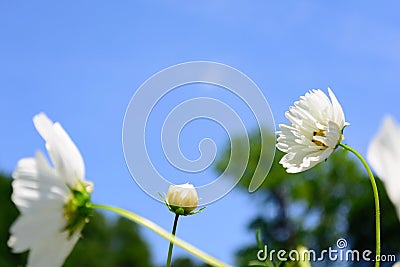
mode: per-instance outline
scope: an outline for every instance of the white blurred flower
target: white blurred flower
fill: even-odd
[[[391,266],[393,267],[400,267],[400,262],[396,262],[396,263]]]
[[[373,139],[370,144],[367,153],[367,158],[376,173],[383,182],[385,186],[388,196],[396,208],[397,214],[400,220],[400,126],[396,124],[392,117],[387,116],[384,119],[379,132]]]
[[[14,179],[12,183],[13,191],[12,200],[20,211],[20,215],[10,229],[11,234],[8,244],[12,248],[14,253],[18,253],[30,250],[27,267],[57,267],[61,266],[79,239],[81,230],[87,221],[91,210],[90,203],[90,193],[92,184],[84,180],[85,173],[83,160],[79,151],[68,135],[59,123],[53,123],[43,112],[33,118],[34,124],[37,130],[46,142],[46,147],[54,167],[50,166],[46,158],[41,152],[37,152],[34,158],[24,158],[19,161],[15,170],[12,175]]]
[[[296,173],[304,171],[313,167],[320,162],[328,158],[343,138],[342,132],[346,125],[344,113],[341,106],[332,91],[328,88],[330,100],[321,89],[309,91],[291,106],[285,114],[292,124],[279,124],[280,130],[276,133],[279,134],[277,148],[283,152],[288,153],[279,162],[286,168],[288,173]]]
[[[171,211],[180,215],[191,215],[193,210],[197,207],[198,203],[198,199],[197,192],[193,185],[187,183],[180,185],[170,185],[168,190],[166,199],[166,203],[168,207]]]

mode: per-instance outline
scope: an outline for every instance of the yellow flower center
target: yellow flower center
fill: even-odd
[[[327,145],[326,145],[322,142],[318,140],[315,140],[314,137],[317,136],[326,137],[325,131],[320,129],[317,129],[319,130],[313,132],[313,136],[311,141],[318,146],[327,147]],[[322,150],[323,150],[323,148],[319,149]]]

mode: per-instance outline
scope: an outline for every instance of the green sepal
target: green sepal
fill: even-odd
[[[90,193],[87,191],[85,186],[81,180],[76,187],[69,187],[71,193],[70,198],[64,206],[64,215],[67,220],[67,222],[63,230],[68,232],[68,237],[71,238],[74,233],[81,230],[86,223],[88,223],[93,209],[91,203]]]
[[[203,211],[206,207],[206,206],[203,207],[199,209],[188,212],[183,208],[185,207],[181,207],[170,205],[166,199],[167,198],[160,193],[159,194],[160,198],[161,198],[170,211],[176,214],[183,216],[188,216],[197,214]]]

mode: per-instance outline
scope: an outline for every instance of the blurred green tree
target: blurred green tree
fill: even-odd
[[[14,220],[16,219],[19,213],[17,209],[11,200],[11,195],[12,191],[11,184],[11,179],[4,174],[0,174],[0,241],[0,266],[8,267],[23,266],[26,260],[27,253],[19,254],[15,254],[11,253],[11,249],[7,245],[7,241],[9,238],[9,229]]]
[[[326,161],[307,171],[296,174],[288,174],[278,162],[284,154],[277,150],[269,173],[260,188],[252,194],[253,199],[258,199],[259,213],[256,218],[251,218],[248,228],[253,231],[260,229],[262,233],[262,238],[268,247],[272,249],[294,249],[300,244],[316,251],[321,251],[330,247],[335,248],[338,238],[345,238],[349,244],[349,248],[361,250],[366,249],[375,251],[374,201],[369,179],[366,173],[348,152],[338,148]],[[382,254],[398,254],[400,250],[398,238],[400,234],[400,225],[393,206],[389,200],[382,185],[378,180],[381,203],[382,229]],[[247,167],[239,183],[239,187],[247,192],[248,187],[255,171],[260,156],[261,146],[261,134],[256,131],[249,136],[250,148],[249,159],[231,158],[230,146],[225,148],[215,166],[217,171],[221,173],[225,170],[228,164],[237,164],[237,160],[248,161]],[[243,247],[237,254],[237,266],[247,266],[248,262],[256,259],[258,249],[256,243]],[[247,140],[240,136],[232,139],[233,145],[241,146]],[[229,173],[233,177],[237,177],[241,174]],[[267,133],[265,138],[275,138]],[[361,266],[362,262],[358,262],[354,265]]]
[[[150,267],[154,266],[151,260],[151,254],[147,244],[141,236],[138,226],[123,218],[117,220],[106,218],[100,213],[94,212],[90,222],[85,227],[82,233],[82,237],[77,244],[72,252],[67,259],[64,265],[66,267],[95,267]],[[6,244],[9,237],[9,228],[19,214],[10,197],[12,192],[11,182],[11,178],[4,175],[0,175],[0,241],[0,267],[6,267],[25,266],[27,253],[19,254],[12,254],[10,248]]]

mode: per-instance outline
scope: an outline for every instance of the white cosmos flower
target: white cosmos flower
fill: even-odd
[[[299,101],[296,101],[285,114],[286,118],[290,120],[291,124],[279,124],[280,130],[276,133],[279,134],[277,148],[283,152],[288,153],[279,162],[286,168],[288,173],[296,173],[304,171],[313,167],[320,162],[328,158],[343,138],[342,131],[346,125],[344,113],[341,106],[332,91],[328,87],[329,99],[325,93],[319,89],[307,92],[305,96],[301,96]]]
[[[80,237],[80,233],[88,218],[90,211],[90,193],[89,182],[84,181],[84,163],[80,153],[75,145],[59,123],[53,123],[45,114],[41,113],[33,118],[34,124],[37,130],[46,142],[46,147],[54,167],[50,166],[46,158],[41,152],[37,152],[34,158],[24,158],[19,161],[15,170],[12,175],[14,179],[12,183],[13,190],[12,200],[20,211],[20,215],[10,229],[11,235],[8,244],[16,254],[30,249],[27,267],[60,267]]]
[[[384,118],[384,119],[379,133],[374,137],[369,146],[367,153],[367,158],[376,173],[383,182],[389,197],[396,209],[399,220],[400,218],[400,126],[396,124],[392,117],[388,116]]]

